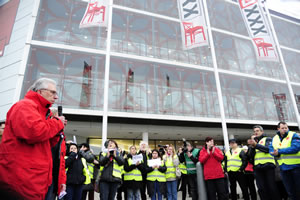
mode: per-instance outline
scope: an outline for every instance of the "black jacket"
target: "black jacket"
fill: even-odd
[[[82,163],[81,157],[80,155],[73,152],[70,152],[70,153],[68,157],[65,162],[65,165],[68,170],[67,171],[67,185],[74,184],[79,185],[84,183],[86,178],[83,173],[83,171],[84,167]]]
[[[248,148],[247,157],[250,163],[254,164],[254,158],[256,153],[256,149],[265,153],[269,153],[269,146],[272,141],[272,138],[268,137],[267,138],[265,144],[266,145],[263,145],[259,144],[259,142],[262,138],[267,137],[264,134],[259,137],[255,137],[254,139],[257,143],[255,147],[256,148],[250,147]],[[270,163],[265,163],[267,164],[259,164],[255,166],[254,167],[255,170],[264,169],[274,169],[276,166],[274,164]]]
[[[123,166],[124,164],[124,160],[122,157],[118,156],[112,156],[108,157],[105,155],[104,157],[102,152],[99,159],[100,165],[104,167],[102,172],[101,173],[100,182],[117,182],[121,183],[123,181],[119,178],[115,177],[112,176],[113,170],[113,160],[115,160],[119,166]]]

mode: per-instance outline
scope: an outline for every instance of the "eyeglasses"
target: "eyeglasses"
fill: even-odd
[[[58,94],[56,91],[48,89],[39,89],[41,90],[45,90],[49,91],[52,95],[57,96]]]

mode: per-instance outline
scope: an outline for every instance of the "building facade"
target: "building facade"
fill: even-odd
[[[158,127],[163,125],[165,130],[174,125],[182,128],[182,132],[190,126],[204,129],[211,127],[220,141],[239,135],[242,124],[248,128],[256,123],[273,127],[281,120],[287,121],[291,127],[297,128],[299,125],[297,119],[299,112],[293,105],[292,96],[300,109],[300,21],[279,13],[271,12],[271,17],[280,46],[284,62],[257,61],[255,51],[240,12],[238,5],[235,1],[215,0],[206,0],[212,38],[213,46],[205,46],[183,51],[177,0],[114,0],[109,15],[111,22],[108,27],[78,28],[88,3],[81,0],[2,0],[0,11],[0,22],[6,19],[5,11],[17,4],[16,17],[10,16],[14,21],[9,42],[5,45],[3,55],[0,59],[0,120],[4,122],[6,113],[13,103],[22,98],[31,84],[40,77],[48,77],[57,81],[59,97],[57,104],[64,106],[64,111],[70,118],[70,128],[66,131],[71,135],[76,135],[76,129],[72,127],[72,120],[79,127],[81,122],[87,131],[92,125],[94,132],[80,133],[84,137],[102,137],[102,132],[108,130],[107,137],[141,139],[144,132],[144,138],[155,139],[163,132],[149,130],[149,125]],[[118,132],[110,134],[109,127],[116,123],[120,125],[133,124],[138,120],[140,134],[133,137],[125,131],[118,136]],[[174,140],[184,136],[184,132],[181,136],[173,129],[165,139]],[[200,136],[191,132],[188,139],[195,140]],[[288,81],[285,75],[284,66],[288,73]],[[236,133],[231,133],[231,128],[236,128]],[[2,29],[0,36],[5,35]],[[110,130],[118,130],[113,126]],[[148,127],[143,131],[143,125]]]

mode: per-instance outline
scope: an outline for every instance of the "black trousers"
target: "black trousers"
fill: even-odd
[[[193,200],[198,200],[198,195],[197,180],[197,174],[188,174],[187,177],[188,183],[191,189],[192,199]]]
[[[147,200],[146,192],[147,182],[146,177],[144,178],[143,176],[143,181],[141,183],[140,191],[141,195],[141,199],[143,200]]]
[[[248,190],[249,189],[251,200],[257,200],[257,195],[256,191],[255,182],[254,174],[252,173],[247,173],[245,174],[247,186]]]
[[[278,190],[276,186],[275,177],[275,169],[269,168],[267,169],[258,169],[254,170],[254,174],[256,179],[256,183],[258,188],[258,193],[260,197],[260,199],[265,200],[280,200],[280,196]]]
[[[213,179],[204,181],[206,182],[206,188],[208,200],[229,200],[228,195],[225,189],[225,185],[224,178],[221,178],[217,179]],[[218,195],[218,199],[217,197]]]
[[[186,195],[187,189],[186,190],[187,184],[187,175],[185,174],[181,174],[181,176],[179,180],[178,180],[178,185],[177,183],[178,188],[180,185],[180,188],[176,189],[182,191],[182,200],[185,200],[186,199]],[[180,183],[181,181],[181,184],[179,184]]]
[[[233,200],[237,200],[237,193],[236,189],[237,185],[236,183],[237,181],[242,191],[243,197],[243,199],[248,200],[250,200],[248,190],[246,181],[245,174],[241,172],[235,172],[229,171],[231,172],[228,172],[230,184],[231,198]]]

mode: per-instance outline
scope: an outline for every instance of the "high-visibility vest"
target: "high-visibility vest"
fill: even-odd
[[[165,164],[167,168],[166,173],[165,171],[166,179],[172,178],[176,178],[176,168],[173,163],[173,159],[167,156],[166,157]],[[177,155],[174,155],[174,159],[178,158],[177,157]]]
[[[291,147],[291,145],[292,139],[294,134],[298,134],[289,130],[287,137],[286,137],[281,141],[279,136],[278,135],[274,136],[272,144],[274,149],[282,149],[286,148]],[[278,164],[280,165],[284,164],[289,165],[293,165],[300,164],[300,151],[296,152],[298,153],[292,154],[280,154],[280,156],[278,160]]]
[[[117,162],[114,160],[113,161],[113,169],[112,176],[114,176],[114,177],[122,179],[122,174],[123,166],[119,166]],[[100,168],[100,177],[104,168],[102,165]],[[101,154],[104,156],[105,156],[108,154],[106,153]]]
[[[124,177],[124,181],[142,181],[142,175],[140,170],[136,168],[134,169],[129,172],[127,172],[125,171]],[[130,157],[128,160],[128,164],[129,166],[132,165],[132,160]]]
[[[188,157],[186,153],[184,155],[185,157],[187,170],[187,174],[196,174],[196,166],[192,160]],[[192,152],[193,157],[197,157],[198,153],[199,153],[199,149],[194,148]]]
[[[242,150],[242,148],[237,148],[236,150],[232,150],[232,154],[231,155],[230,151],[231,150],[227,151],[226,155],[227,159],[227,172],[231,171],[235,172],[239,170],[242,165],[242,160],[239,155]]]
[[[166,180],[165,173],[160,172],[156,167],[153,171],[147,174],[147,178],[145,178],[149,181],[155,181],[162,182],[166,182]],[[163,160],[161,165],[162,167],[163,165]]]
[[[180,163],[178,166],[178,167],[180,170],[182,174],[187,174],[187,169],[185,164],[184,163]]]
[[[271,163],[275,165],[275,161],[273,156],[272,156],[268,153],[263,152],[257,149],[256,148],[256,153],[254,159],[254,164],[255,166],[261,164]],[[264,146],[266,142],[267,137],[262,138],[259,142],[259,144]]]
[[[81,159],[83,166],[83,174],[86,178],[84,184],[86,185],[91,183],[91,180],[89,172],[87,165],[87,164],[86,160],[82,157]],[[69,156],[65,156],[64,159],[66,160],[68,157]],[[67,174],[68,168],[65,169],[66,174]]]
[[[92,163],[87,163],[88,171],[89,169],[90,178],[93,179],[94,169],[94,164]]]

